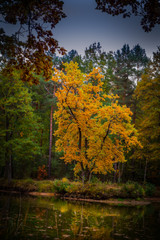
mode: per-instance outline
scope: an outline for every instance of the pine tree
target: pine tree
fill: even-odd
[[[9,182],[15,174],[17,178],[18,176],[23,177],[27,176],[31,174],[31,166],[34,167],[34,160],[37,155],[39,155],[39,146],[38,142],[39,134],[39,125],[38,120],[35,114],[31,105],[32,103],[31,95],[28,90],[23,83],[19,78],[19,74],[14,72],[11,77],[0,75],[0,113],[1,111],[0,123],[1,147],[0,151],[1,159],[1,174],[5,174]],[[24,171],[21,170],[24,169]]]
[[[160,142],[160,47],[158,50],[153,56],[153,60],[150,65],[146,70],[145,74],[142,75],[142,80],[138,84],[135,93],[138,100],[138,106],[139,110],[137,116],[136,125],[139,131],[141,142],[142,140],[143,149],[139,150],[135,153],[135,157],[142,159],[145,167],[144,176],[144,182],[147,178],[147,168],[150,168],[150,178],[152,176],[154,179],[155,175],[158,179],[158,170],[160,166],[159,164]]]

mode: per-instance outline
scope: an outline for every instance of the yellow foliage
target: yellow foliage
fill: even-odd
[[[90,74],[83,74],[79,69],[77,63],[70,62],[72,63],[65,63],[65,72],[55,69],[52,80],[60,84],[56,94],[58,101],[58,109],[55,114],[55,118],[58,124],[58,129],[55,134],[58,138],[56,145],[58,151],[64,151],[64,159],[66,163],[76,162],[75,173],[77,173],[82,170],[89,170],[90,172],[101,173],[105,174],[109,171],[113,171],[113,163],[118,162],[124,162],[125,160],[124,153],[125,149],[130,149],[130,147],[135,145],[140,144],[137,139],[137,133],[131,122],[131,110],[125,106],[122,107],[118,105],[117,96],[103,94],[102,89],[102,83],[101,79],[104,77],[100,74],[100,69],[94,69]],[[111,104],[106,104],[106,97]]]

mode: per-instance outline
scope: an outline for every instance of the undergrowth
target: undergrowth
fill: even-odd
[[[89,183],[84,184],[84,185],[80,182],[72,182],[67,179],[68,178],[64,178],[60,180],[57,179],[53,180],[44,180],[40,181],[31,179],[13,180],[9,184],[5,179],[0,179],[0,188],[3,189],[15,190],[25,192],[29,192],[33,191],[42,192],[57,193],[67,197],[80,198],[104,199],[113,198],[117,198],[122,199],[127,198],[140,199],[146,196],[154,196],[156,188],[153,184],[148,184],[142,185],[136,182],[128,182],[124,184],[120,184],[104,183],[96,181]]]

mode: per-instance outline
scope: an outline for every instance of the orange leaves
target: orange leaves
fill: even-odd
[[[39,166],[38,169],[38,177],[37,175],[38,180],[42,180],[46,178],[47,176],[47,172],[45,168],[45,165],[41,166]]]
[[[22,138],[24,134],[22,133],[24,132],[20,132],[20,135]]]
[[[59,138],[56,144],[58,151],[64,151],[64,161],[70,164],[73,160],[76,164],[75,169],[75,173],[86,169],[91,172],[106,174],[109,171],[113,170],[113,163],[118,162],[125,162],[124,152],[126,148],[129,148],[133,145],[138,144],[138,142],[135,129],[131,123],[131,111],[127,107],[118,105],[117,96],[103,94],[102,89],[102,83],[101,79],[104,77],[100,74],[100,69],[94,69],[90,74],[82,74],[78,68],[77,63],[65,63],[65,72],[61,72],[55,69],[53,80],[59,82],[60,86],[56,94],[58,101],[58,109],[55,115],[56,120],[58,124],[58,129],[55,134]]]

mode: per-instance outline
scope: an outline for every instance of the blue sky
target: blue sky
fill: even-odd
[[[156,26],[150,33],[145,33],[140,24],[140,18],[134,17],[124,19],[120,16],[111,16],[106,13],[102,13],[101,11],[95,10],[96,4],[94,0],[64,0],[64,11],[67,16],[66,18],[61,20],[56,26],[54,30],[54,35],[55,39],[59,42],[60,46],[62,46],[68,51],[74,49],[78,51],[78,53],[83,55],[86,47],[95,42],[100,42],[103,50],[107,52],[111,50],[115,51],[122,48],[125,43],[129,44],[131,48],[137,44],[140,44],[141,47],[145,49],[148,56],[152,56],[152,52],[157,50],[157,48],[160,44],[160,26]]]

